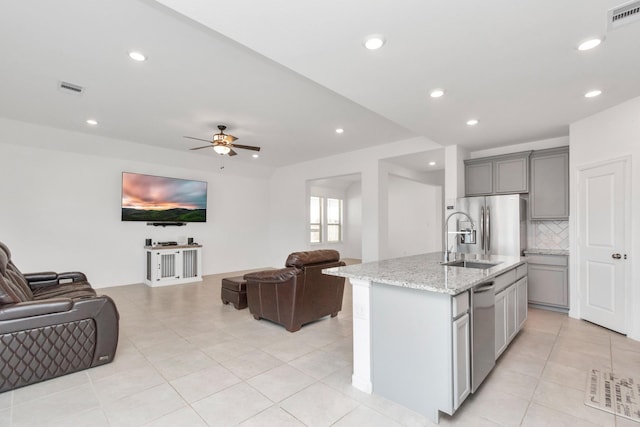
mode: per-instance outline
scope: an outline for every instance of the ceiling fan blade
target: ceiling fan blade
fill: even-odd
[[[203,146],[189,149],[192,150],[197,150],[205,148],[209,148],[213,146],[211,145],[207,145],[209,146]]]
[[[233,144],[233,147],[238,148],[251,150],[256,151],[260,151],[260,147],[254,146],[245,145]]]
[[[238,154],[233,150],[231,148],[228,154],[230,156],[234,156]]]
[[[197,140],[207,142],[212,143],[212,141],[204,139],[198,138],[187,136],[182,136],[185,138]]]

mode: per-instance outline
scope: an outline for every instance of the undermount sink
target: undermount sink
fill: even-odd
[[[480,269],[488,269],[498,264],[499,263],[491,263],[479,262],[460,260],[450,262],[446,263],[443,263],[443,265],[455,267],[471,268]]]

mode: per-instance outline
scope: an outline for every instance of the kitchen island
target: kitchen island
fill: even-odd
[[[327,269],[323,273],[348,278],[353,286],[353,336],[354,370],[352,380],[353,386],[365,392],[378,394],[424,415],[437,423],[440,411],[453,415],[471,391],[479,386],[480,378],[474,385],[473,357],[481,356],[479,351],[473,355],[474,337],[477,345],[484,344],[483,357],[487,358],[487,345],[491,364],[484,375],[491,369],[495,360],[515,335],[526,319],[526,258],[494,255],[467,255],[464,260],[454,259],[446,265],[442,265],[442,252],[433,253]],[[491,323],[486,321],[487,310],[474,310],[472,293],[478,289],[491,289]]]

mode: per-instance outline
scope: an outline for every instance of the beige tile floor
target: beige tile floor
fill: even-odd
[[[220,279],[219,275],[206,277],[203,283],[158,288],[136,285],[101,289],[116,300],[121,316],[119,348],[114,363],[5,393],[0,394],[0,426],[253,426],[432,426],[424,417],[375,395],[367,395],[351,387],[352,356],[351,335],[351,288],[346,285],[343,311],[335,318],[327,318],[306,326],[293,334],[270,322],[254,320],[247,310],[238,311],[220,303]],[[583,400],[587,369],[595,367],[640,375],[640,343],[582,321],[549,311],[530,309],[528,321],[478,392],[469,398],[454,417],[442,417],[440,424],[447,426],[599,426],[639,427],[636,423],[584,406]]]

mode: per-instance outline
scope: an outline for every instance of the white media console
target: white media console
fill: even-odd
[[[145,246],[146,258],[146,269],[144,282],[149,286],[154,287],[179,284],[202,281],[201,264],[202,252],[202,245],[193,245],[149,246]]]

